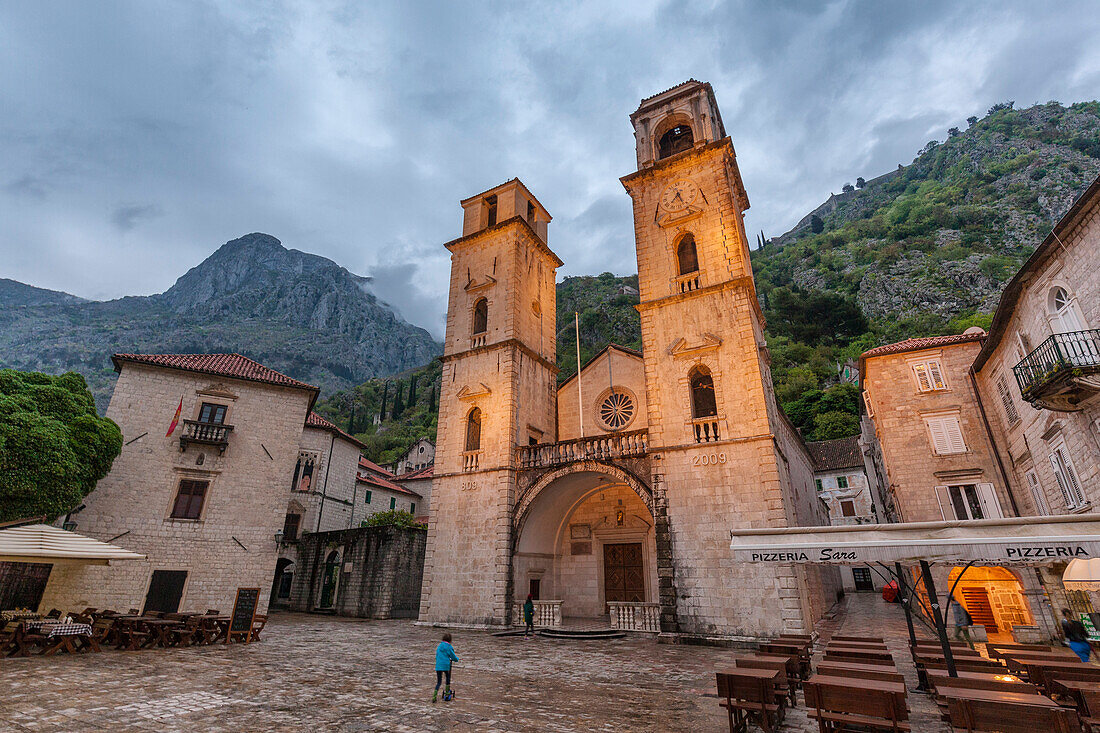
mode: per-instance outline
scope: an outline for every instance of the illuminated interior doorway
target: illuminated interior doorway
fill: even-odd
[[[1012,572],[1002,567],[983,567],[971,566],[963,573],[963,567],[954,567],[948,577],[949,587],[955,586],[954,598],[962,602],[976,625],[984,626],[992,641],[998,633],[1010,638],[1014,625],[1034,625],[1034,619],[1017,576]],[[953,624],[954,618],[947,618],[948,625]],[[962,577],[956,585],[961,573]]]

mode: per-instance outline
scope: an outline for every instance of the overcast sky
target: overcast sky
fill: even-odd
[[[277,236],[285,246],[322,255],[375,280],[376,291],[412,321],[441,336],[449,262],[442,243],[461,234],[460,200],[518,175],[551,212],[550,245],[566,263],[560,274],[635,273],[631,208],[618,178],[634,169],[634,140],[628,118],[640,99],[691,77],[712,82],[751,201],[746,227],[777,236],[843,184],[909,163],[923,144],[1001,100],[1015,99],[1018,107],[1055,99],[1066,102],[1100,98],[1100,13],[1091,2],[664,2],[629,0],[586,3],[370,2],[67,2],[0,0],[0,276],[97,299],[159,292],[229,239],[257,230]]]

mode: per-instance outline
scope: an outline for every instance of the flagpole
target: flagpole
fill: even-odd
[[[576,372],[578,395],[579,431],[581,439],[585,437],[584,433],[583,418],[583,394],[581,384],[580,339],[579,330],[579,313],[575,311],[576,354],[577,364],[577,374]]]

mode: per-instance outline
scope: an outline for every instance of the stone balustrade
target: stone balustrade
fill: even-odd
[[[547,627],[560,628],[562,624],[562,600],[535,600],[533,621],[536,627]],[[523,601],[517,601],[514,606],[514,626],[524,627],[523,610]]]
[[[625,631],[634,631],[656,633],[660,633],[660,603],[619,602],[607,602],[610,609],[610,622],[613,629]]]
[[[646,430],[633,431],[607,434],[552,443],[517,447],[517,460],[519,467],[525,469],[540,468],[586,460],[601,460],[644,455],[648,447],[648,434]]]
[[[479,459],[480,453],[479,449],[474,451],[466,451],[461,454],[463,459],[463,471],[476,471],[479,467]]]

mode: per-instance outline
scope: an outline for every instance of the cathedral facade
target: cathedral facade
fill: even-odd
[[[635,130],[638,170],[620,179],[633,201],[643,351],[610,345],[559,386],[556,377],[555,272],[562,263],[546,243],[550,214],[518,178],[463,201],[463,235],[447,244],[452,261],[435,471],[420,619],[431,624],[507,626],[528,594],[553,608],[557,618],[597,619],[620,613],[647,619],[645,629],[675,636],[734,639],[807,631],[832,602],[837,579],[831,569],[747,568],[732,561],[729,532],[738,528],[828,524],[815,492],[811,460],[803,442],[776,404],[743,221],[748,200],[711,86],[692,80],[649,98],[630,117]]]

